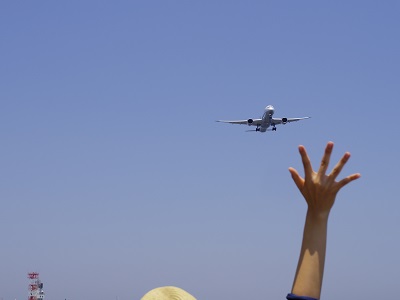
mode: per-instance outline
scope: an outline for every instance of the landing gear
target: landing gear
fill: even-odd
[[[257,125],[256,132],[259,131],[260,131],[259,125]]]
[[[275,124],[271,124],[273,125],[272,131],[276,131],[276,127]]]

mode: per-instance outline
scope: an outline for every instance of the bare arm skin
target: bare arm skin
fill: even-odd
[[[293,282],[292,293],[301,296],[306,296],[320,299],[323,277],[326,249],[327,229],[328,218],[331,209],[334,204],[336,196],[341,188],[352,181],[360,177],[359,173],[350,175],[339,181],[335,180],[350,157],[350,153],[346,152],[328,176],[326,173],[333,147],[333,142],[328,142],[319,169],[316,173],[312,168],[311,163],[304,146],[299,146],[299,150],[304,168],[305,175],[303,179],[294,168],[288,168],[296,185],[307,202],[308,208],[306,217],[301,250],[295,277]]]

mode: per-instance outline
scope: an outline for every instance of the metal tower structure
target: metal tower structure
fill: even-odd
[[[29,296],[28,300],[44,300],[44,297],[43,284],[40,280],[39,277],[39,273],[35,272],[32,272],[28,273],[28,278],[30,279],[29,286]]]

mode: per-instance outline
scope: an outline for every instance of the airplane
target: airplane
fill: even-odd
[[[233,121],[217,120],[217,122],[220,122],[234,124],[243,124],[251,126],[256,126],[256,130],[247,130],[250,131],[262,132],[271,131],[276,131],[276,125],[281,124],[285,124],[310,118],[311,117],[293,118],[272,118],[275,110],[272,105],[267,105],[264,110],[264,113],[261,119],[255,119],[239,120]],[[271,125],[273,129],[268,129]]]

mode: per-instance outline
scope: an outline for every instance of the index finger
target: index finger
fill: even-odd
[[[304,169],[305,174],[305,178],[309,177],[311,174],[313,170],[312,169],[311,163],[305,148],[303,145],[300,145],[298,148],[301,156]]]

